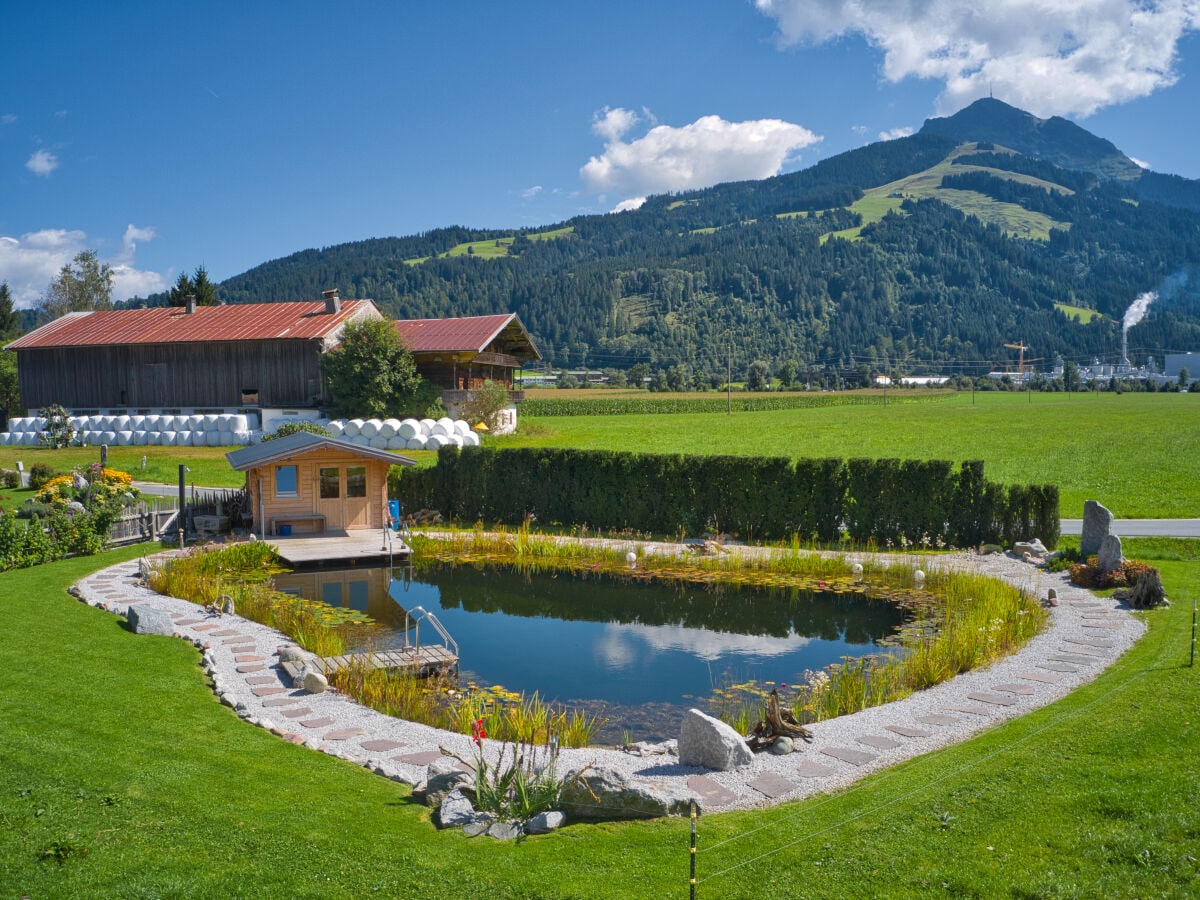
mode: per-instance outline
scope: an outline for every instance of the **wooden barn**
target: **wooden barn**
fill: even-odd
[[[387,451],[355,444],[347,440],[301,432],[227,453],[226,458],[235,470],[246,472],[246,485],[256,530],[265,535],[383,529],[388,519],[387,475],[390,465],[414,465],[413,460]]]
[[[384,318],[371,300],[340,300],[336,291],[327,291],[323,301],[94,311],[67,314],[7,345],[17,353],[21,404],[32,411],[56,403],[74,411],[231,410],[268,407],[318,408],[330,400],[320,368],[321,356],[337,343],[348,321]]]

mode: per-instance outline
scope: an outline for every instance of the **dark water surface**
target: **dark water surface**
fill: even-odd
[[[425,568],[409,574],[398,569],[389,584],[387,569],[325,571],[278,576],[276,585],[334,605],[357,607],[382,623],[404,623],[403,610],[419,606],[435,614],[459,645],[463,674],[488,684],[601,713],[611,721],[597,740],[616,743],[629,731],[637,739],[659,739],[677,736],[679,718],[688,707],[703,704],[715,688],[752,681],[797,684],[806,670],[817,670],[843,659],[881,653],[877,642],[897,632],[905,616],[896,606],[855,593],[814,592],[794,589],[755,589],[638,581],[591,574],[521,574],[497,569],[459,566]],[[376,644],[403,644],[403,635],[397,627]],[[432,629],[422,626],[422,643],[437,642]]]

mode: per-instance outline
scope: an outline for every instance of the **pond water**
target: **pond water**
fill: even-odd
[[[862,594],[686,585],[566,573],[525,575],[497,569],[461,566],[424,568],[413,572],[366,569],[293,573],[276,577],[277,587],[334,605],[358,608],[392,629],[373,644],[402,645],[404,610],[419,606],[435,614],[459,644],[463,679],[504,688],[604,715],[610,722],[596,737],[598,743],[619,743],[625,735],[656,740],[676,736],[681,715],[690,706],[706,707],[714,689],[753,681],[765,685],[801,682],[805,670],[817,670],[844,659],[888,652],[878,642],[896,633],[906,620],[902,610],[890,603],[869,599]],[[436,642],[433,631],[422,628],[422,643]]]

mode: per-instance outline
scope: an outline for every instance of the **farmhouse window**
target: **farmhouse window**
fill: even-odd
[[[362,466],[348,467],[346,471],[347,497],[354,498],[361,498],[367,496],[366,485],[366,467]]]
[[[340,469],[336,467],[322,467],[320,470],[320,498],[325,499],[335,499],[340,497]]]
[[[297,467],[293,465],[276,466],[276,497],[298,497],[298,486]]]

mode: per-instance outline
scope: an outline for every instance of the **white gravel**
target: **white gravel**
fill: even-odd
[[[562,749],[558,771],[599,763],[678,791],[704,787],[711,791],[701,805],[705,812],[767,806],[841,788],[870,773],[967,738],[1000,723],[1046,705],[1091,680],[1134,644],[1146,627],[1116,602],[1071,585],[1063,574],[1052,574],[1009,556],[966,554],[924,558],[922,564],[970,568],[1001,578],[1043,598],[1051,587],[1057,591],[1060,605],[1051,609],[1048,627],[1013,656],[896,702],[809,726],[813,743],[797,743],[797,752],[782,757],[760,752],[748,768],[724,773],[679,765],[670,750],[641,756],[612,748]],[[385,716],[333,691],[313,695],[294,689],[279,664],[278,651],[291,643],[279,632],[236,616],[213,617],[192,603],[156,594],[140,584],[137,561],[114,566],[79,580],[71,591],[83,601],[123,616],[133,602],[165,610],[177,621],[176,634],[199,646],[216,694],[240,716],[291,741],[361,764],[384,776],[415,786],[424,780],[428,760],[424,758],[445,748],[469,760],[475,749],[469,737]],[[263,671],[239,673],[235,655],[262,656]],[[1045,668],[1061,665],[1049,657],[1075,653],[1081,664],[1068,673]],[[848,749],[869,753],[871,758],[855,764],[826,753]],[[678,545],[637,545],[642,552],[678,552]],[[971,699],[971,694],[1011,699],[1011,706]],[[887,729],[887,725],[925,732],[926,736],[905,736]],[[952,723],[930,724],[917,718],[931,715],[951,717]],[[361,744],[389,740],[398,746],[371,750]],[[255,688],[286,688],[270,696],[255,696]],[[245,643],[230,643],[225,630],[246,637]],[[331,723],[307,728],[301,722],[328,718]],[[302,717],[284,717],[283,711],[311,709]],[[249,683],[246,679],[272,676],[269,684]],[[1003,690],[1018,684],[1032,693],[1014,693]],[[361,733],[340,737],[342,729],[361,729]],[[973,706],[978,712],[956,711],[955,706]],[[689,785],[693,776],[708,776]],[[285,698],[290,705],[270,703]]]

